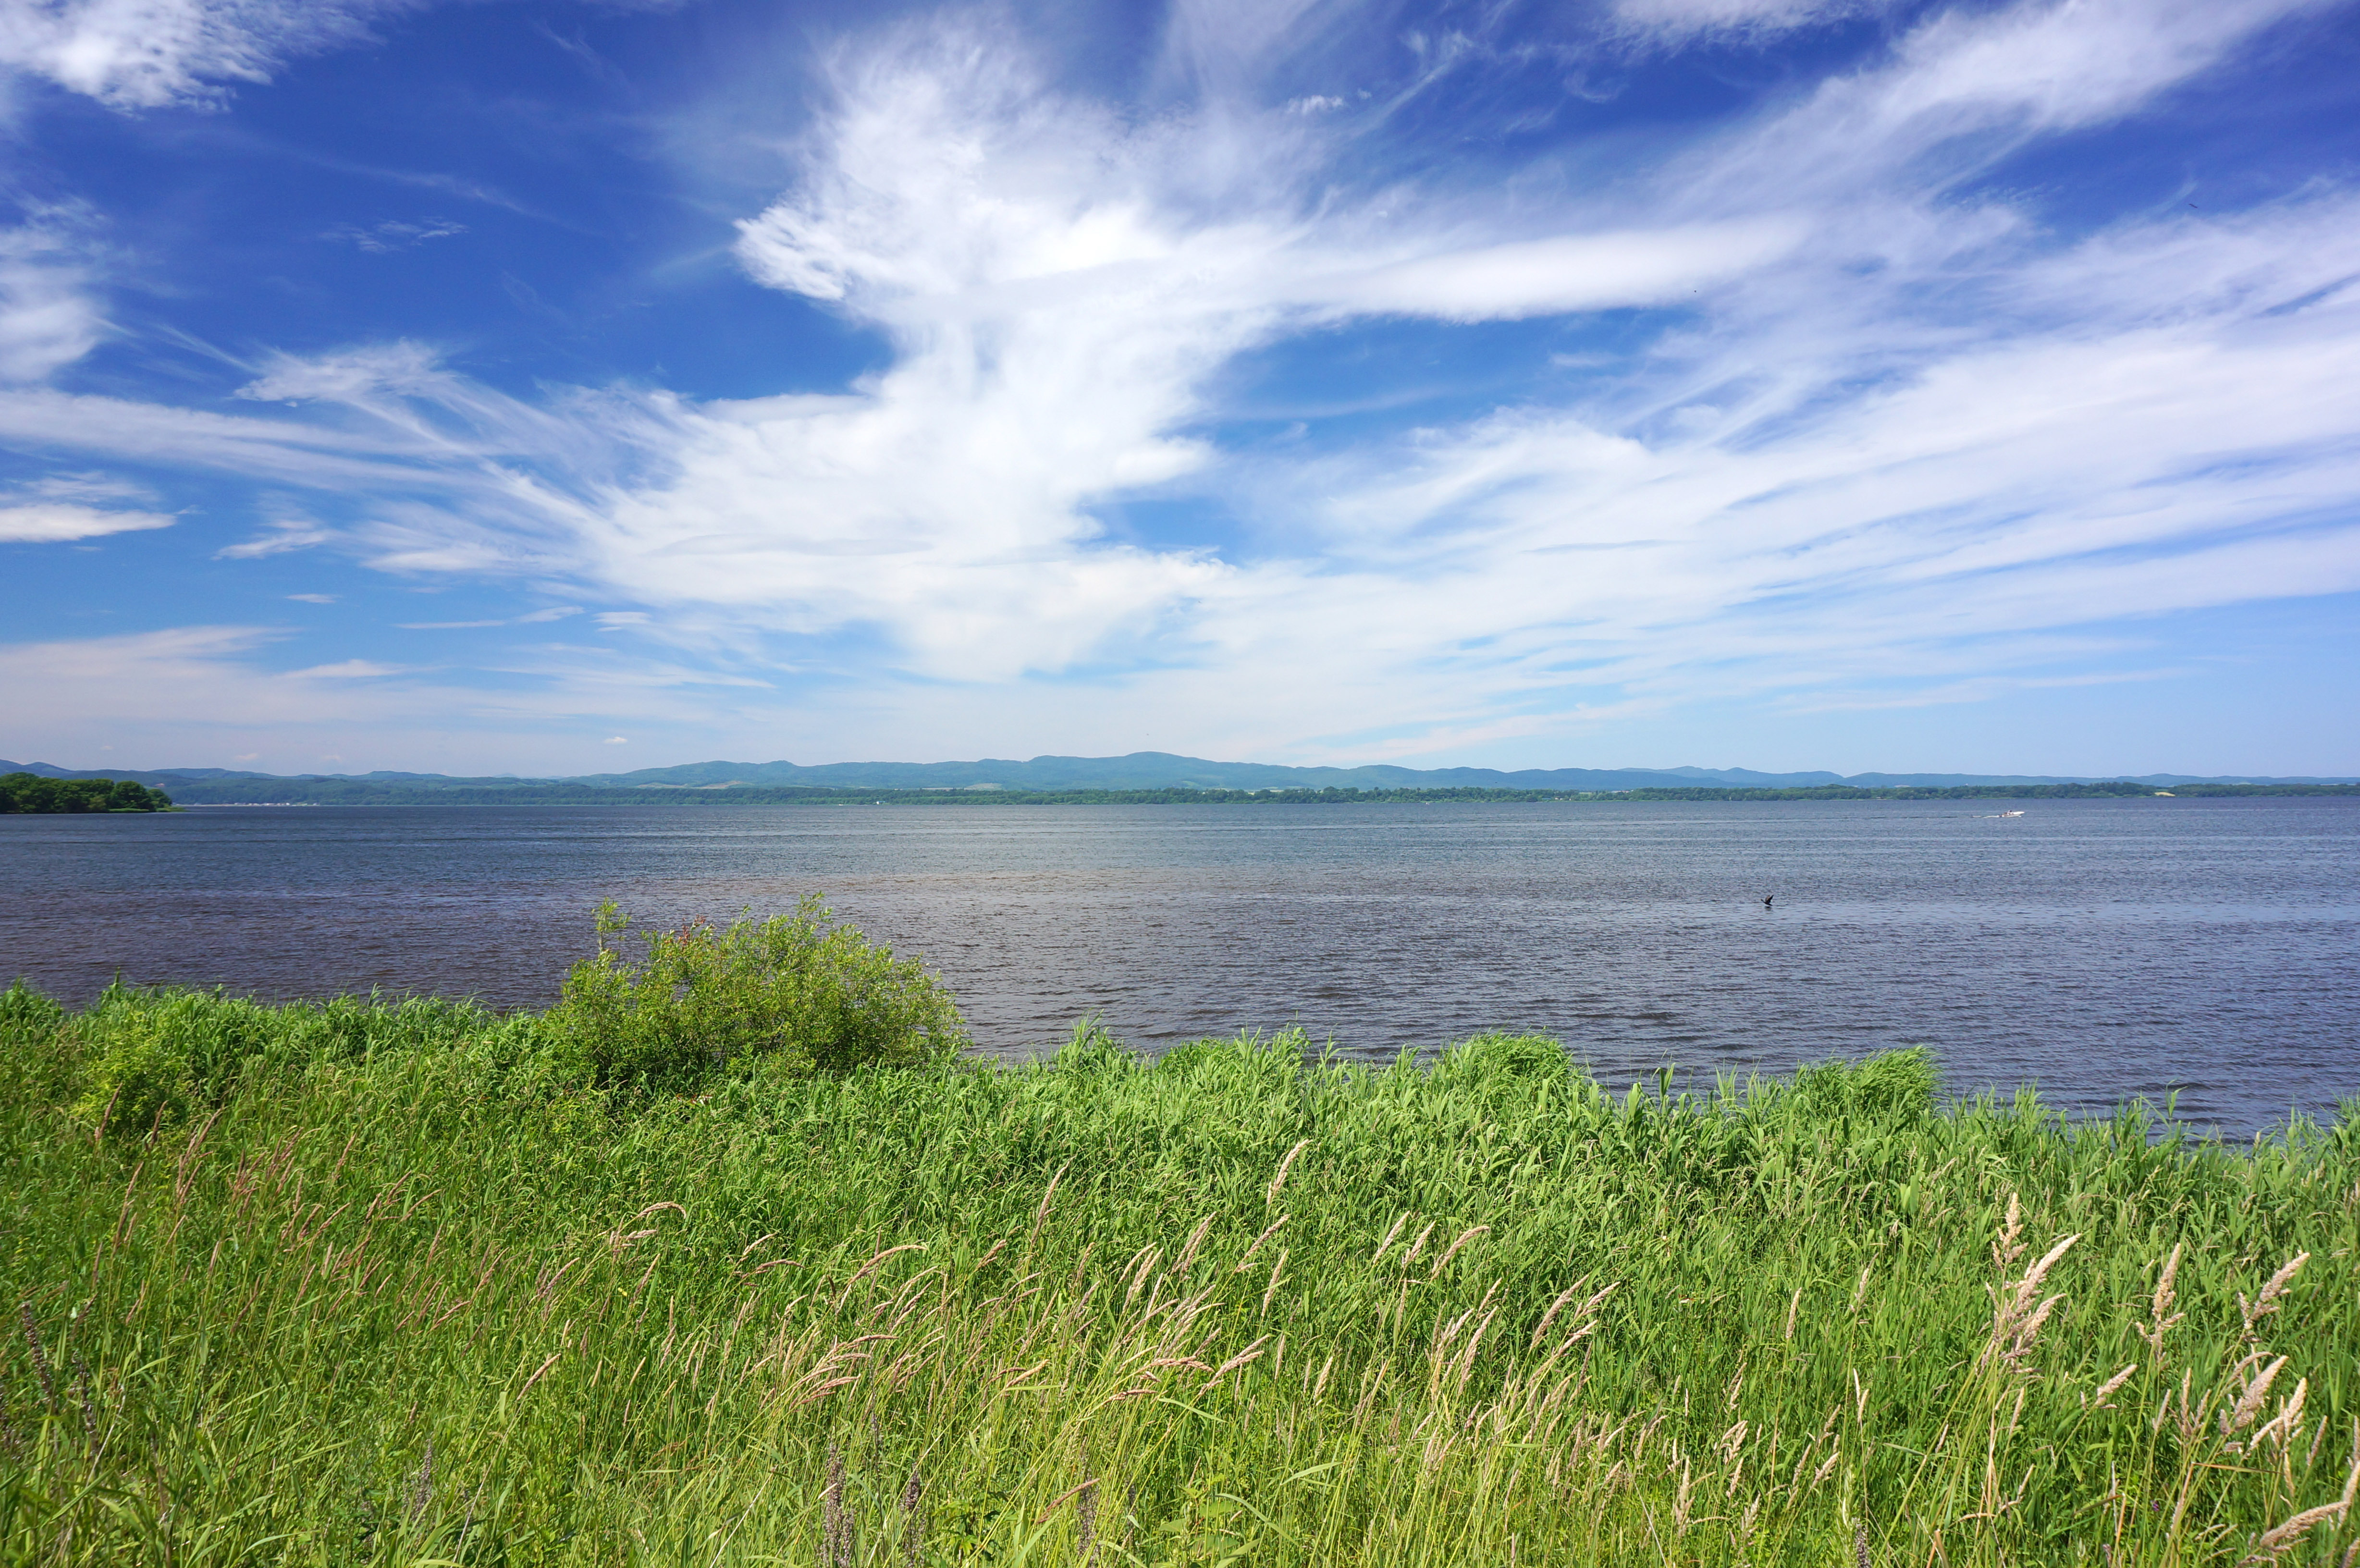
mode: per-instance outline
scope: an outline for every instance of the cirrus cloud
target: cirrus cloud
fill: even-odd
[[[370,20],[415,6],[420,0],[0,0],[0,69],[40,77],[123,111],[218,103],[235,83],[263,83],[288,60],[366,39]]]
[[[1926,12],[1872,55],[1710,128],[1650,143],[1600,180],[1541,160],[1497,179],[1413,137],[1390,100],[1261,90],[1306,10],[1265,18],[1251,64],[1196,69],[1193,98],[1148,109],[1062,86],[1054,62],[973,16],[934,16],[838,46],[783,191],[738,223],[733,255],[748,278],[874,336],[881,367],[836,391],[705,401],[642,384],[503,394],[412,340],[267,359],[242,390],[248,416],[27,390],[0,396],[0,434],[355,495],[349,521],[266,532],[225,557],[337,542],[388,572],[521,580],[601,604],[600,630],[757,685],[784,671],[894,725],[936,724],[982,694],[1005,724],[1107,727],[1153,711],[1205,747],[1418,751],[1576,729],[1733,694],[1825,712],[2081,682],[2129,644],[2122,624],[2181,608],[2360,589],[2360,434],[2342,392],[2360,367],[2360,307],[2347,267],[2360,201],[2331,179],[2240,212],[2112,216],[2070,232],[1990,171],[2060,135],[2147,113],[2306,6],[2290,0],[2032,2]],[[1481,397],[1413,385],[1403,414],[1338,397],[1339,415],[1256,384],[1273,362],[1403,333],[1532,332],[1531,374]],[[1796,26],[1830,9],[1697,2],[1623,7],[1660,31]],[[1145,503],[1205,519],[1188,539],[1126,522]],[[1612,318],[1616,330],[1552,359],[1545,332]],[[1211,37],[1214,7],[1181,5],[1174,36]]]
[[[38,502],[20,505],[0,504],[0,541],[17,543],[61,542],[126,532],[157,529],[170,527],[178,520],[174,516],[136,510],[110,510],[61,502]]]

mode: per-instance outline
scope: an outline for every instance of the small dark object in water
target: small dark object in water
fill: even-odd
[[[1775,895],[1774,894],[1765,898],[1762,901],[1765,909],[1771,908]]]

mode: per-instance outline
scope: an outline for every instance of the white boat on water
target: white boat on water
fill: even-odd
[[[2002,818],[2014,818],[2025,816],[2026,812],[2022,810],[2014,810],[2001,812],[1996,814]]]

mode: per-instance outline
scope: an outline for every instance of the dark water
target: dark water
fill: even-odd
[[[2038,1083],[2050,1102],[2083,1111],[2178,1088],[2183,1115],[2239,1133],[2360,1091],[2360,801],[2191,800],[2030,802],[2018,819],[1953,802],[1164,808],[893,807],[206,809],[159,817],[0,817],[0,972],[85,1000],[118,970],[130,981],[213,983],[278,998],[385,987],[544,1005],[589,943],[589,909],[606,895],[651,920],[780,910],[814,889],[873,936],[924,956],[955,987],[982,1044],[1008,1055],[1060,1037],[1087,1011],[1140,1045],[1296,1022],[1354,1056],[1377,1057],[1492,1028],[1546,1031],[1567,1040],[1613,1084],[1658,1069],[1786,1071],[1798,1062],[1912,1040],[1933,1045],[1954,1088]]]

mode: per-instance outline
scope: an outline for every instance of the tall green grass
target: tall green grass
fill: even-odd
[[[1492,1037],[1377,1071],[1309,1058],[1299,1035],[1197,1043],[1150,1065],[1089,1029],[1049,1064],[714,1073],[683,1094],[585,1074],[543,1021],[428,1003],[262,1007],[212,996],[122,993],[72,1016],[20,989],[0,996],[0,1177],[9,1196],[0,1268],[12,1322],[0,1442],[0,1558],[15,1563],[1557,1564],[2346,1563],[2358,1554],[2351,1475],[2360,1447],[2360,1139],[2352,1118],[2223,1148],[2131,1112],[2070,1127],[2029,1098],[1938,1106],[1930,1062],[1909,1051],[1696,1094],[1602,1091],[1548,1040]],[[166,1064],[144,1077],[122,1066],[142,1040]],[[126,1108],[125,1083],[165,1087]]]

